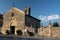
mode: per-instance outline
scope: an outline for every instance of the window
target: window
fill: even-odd
[[[14,14],[14,13],[12,13],[11,15],[13,18]]]

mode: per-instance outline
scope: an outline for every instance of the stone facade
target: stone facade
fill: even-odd
[[[2,33],[6,34],[6,30],[10,30],[11,25],[12,26],[15,26],[15,33],[16,35],[16,30],[20,29],[21,30],[25,29],[24,28],[24,20],[25,20],[24,16],[25,16],[23,11],[19,11],[15,8],[14,7],[11,9],[3,15],[3,22]],[[12,16],[13,15],[15,16]]]
[[[14,34],[17,35],[17,32],[16,32],[17,30],[21,30],[23,33],[22,35],[25,35],[26,34],[26,35],[30,35],[28,34],[27,29],[29,32],[35,33],[36,29],[38,33],[38,30],[37,29],[40,27],[40,20],[39,20],[31,16],[31,15],[27,15],[26,12],[18,9],[18,8],[14,7],[9,10],[8,12],[6,12],[3,14],[3,25],[1,29],[2,34],[5,34],[5,35],[7,34],[6,31],[8,30],[11,34]],[[30,12],[28,12],[28,10],[27,10],[28,14],[30,14]],[[29,11],[30,11],[30,10]]]
[[[25,17],[25,24],[28,28],[29,27],[35,28],[35,33],[38,32],[38,29],[40,25],[40,20],[38,20],[35,18],[31,16],[27,15]]]

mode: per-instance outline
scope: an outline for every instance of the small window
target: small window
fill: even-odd
[[[14,13],[12,13],[11,15],[13,18],[14,14]]]

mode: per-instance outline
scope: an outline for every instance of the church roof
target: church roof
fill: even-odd
[[[28,16],[36,20],[40,21],[42,21],[30,15],[25,15]]]
[[[17,11],[18,12],[23,13],[25,12],[15,7],[13,7],[7,12],[13,12]]]

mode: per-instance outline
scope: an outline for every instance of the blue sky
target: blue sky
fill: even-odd
[[[52,23],[56,21],[60,24],[60,0],[0,0],[0,12],[2,15],[5,11],[6,13],[11,7],[12,9],[13,3],[14,2],[15,2],[15,6],[20,9],[23,10],[24,10],[26,5],[30,6],[31,8],[31,15],[37,18],[43,20],[40,22],[44,25],[47,25],[50,20]]]

